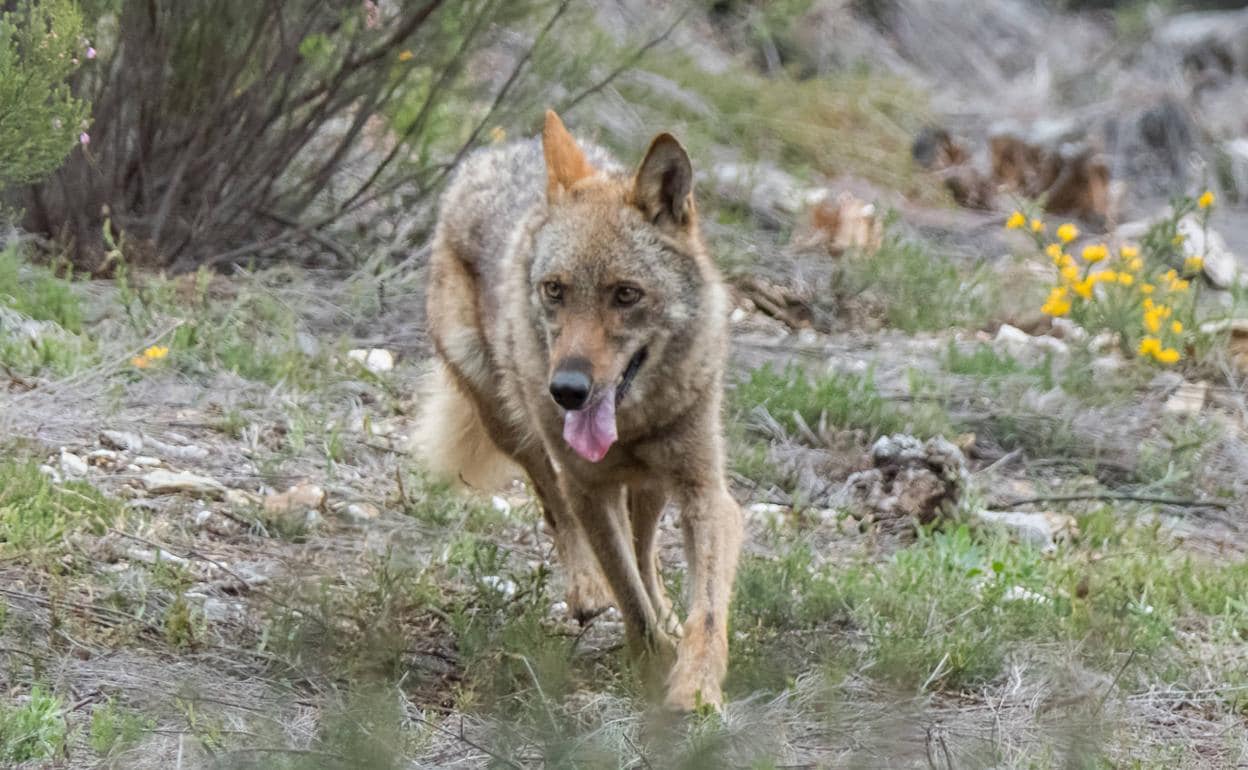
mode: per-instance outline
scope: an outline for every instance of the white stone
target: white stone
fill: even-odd
[[[151,471],[142,477],[141,482],[147,491],[154,494],[175,493],[183,492],[214,497],[222,497],[227,489],[219,482],[214,479],[187,472],[174,472],[163,469],[157,469]]]
[[[61,470],[67,478],[80,478],[84,477],[88,474],[89,468],[87,462],[77,455],[61,447],[59,465]]]
[[[380,348],[370,348],[366,349],[355,349],[348,351],[348,357],[367,368],[371,372],[380,374],[393,370],[395,362],[394,355],[388,350]]]

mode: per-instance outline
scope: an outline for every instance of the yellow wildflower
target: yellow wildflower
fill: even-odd
[[[1102,282],[1117,282],[1119,278],[1119,273],[1114,270],[1106,270],[1096,274],[1096,280]]]
[[[1169,287],[1169,290],[1173,292],[1180,292],[1185,291],[1190,287],[1190,282],[1186,280],[1174,280]]]
[[[1073,284],[1079,277],[1079,269],[1073,265],[1068,265],[1061,268],[1060,275],[1065,282]]]
[[[1193,255],[1186,258],[1184,265],[1185,272],[1198,272],[1203,269],[1204,263],[1203,257],[1197,255]]]
[[[1182,334],[1184,327],[1180,321],[1176,320],[1171,325],[1171,329],[1173,333],[1178,334]]]
[[[500,126],[496,126],[491,130],[490,135],[491,141],[496,144],[503,142],[506,138],[506,131]]]
[[[1154,284],[1144,283],[1140,286],[1140,291],[1142,294],[1149,295],[1153,293],[1155,289]]]
[[[1126,286],[1131,286],[1134,282],[1134,277],[1131,273],[1125,272],[1118,273],[1117,279],[1119,283]]]
[[[169,348],[164,346],[154,345],[145,349],[140,356],[132,357],[131,364],[137,368],[144,369],[148,368],[152,362],[165,358],[169,352]]]
[[[1159,333],[1161,326],[1161,319],[1160,314],[1155,310],[1149,310],[1144,314],[1143,321],[1145,327],[1150,333],[1155,334]]]
[[[1084,247],[1082,251],[1082,257],[1086,262],[1093,263],[1103,260],[1108,256],[1108,250],[1106,246],[1102,244],[1097,244]]]
[[[398,54],[398,60],[401,62],[406,62],[411,61],[414,57],[414,53],[410,50],[404,50]]]
[[[1067,297],[1067,288],[1060,286],[1052,288],[1049,296],[1040,311],[1050,316],[1062,316],[1067,314],[1071,308],[1071,303]]]
[[[1058,228],[1056,233],[1059,239],[1064,243],[1068,243],[1074,240],[1078,237],[1079,232],[1076,226],[1070,223],[1065,223]]]
[[[1186,236],[1182,233],[1177,233],[1172,239],[1172,244],[1175,246],[1180,246],[1185,242]]]
[[[1207,209],[1213,206],[1215,202],[1215,196],[1213,192],[1209,190],[1205,190],[1198,199],[1197,203],[1200,209]]]
[[[1155,353],[1154,354],[1154,358],[1158,361],[1164,364],[1172,364],[1180,360],[1180,354],[1175,348],[1166,348]]]
[[[1056,243],[1046,245],[1045,252],[1054,262],[1056,264],[1060,263],[1062,255],[1062,249],[1060,244]]]
[[[1158,338],[1151,336],[1146,336],[1141,340],[1137,349],[1138,355],[1143,356],[1154,355],[1161,351],[1161,343]]]
[[[1008,229],[1012,230],[1021,228],[1027,223],[1027,219],[1024,214],[1020,211],[1015,210],[1006,221],[1005,226]]]
[[[1135,257],[1130,260],[1128,264],[1129,268],[1134,271],[1140,271],[1143,267],[1143,260],[1138,257]]]
[[[1085,299],[1091,299],[1093,295],[1093,289],[1095,282],[1092,278],[1088,278],[1073,284],[1072,289],[1081,297]]]
[[[1139,247],[1132,245],[1123,245],[1120,249],[1120,255],[1125,260],[1133,260],[1139,257]]]
[[[1044,228],[1044,224],[1041,219],[1036,218],[1030,219],[1030,227],[1033,232],[1037,233],[1042,232]]]

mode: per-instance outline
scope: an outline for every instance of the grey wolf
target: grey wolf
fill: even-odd
[[[582,621],[612,602],[623,615],[629,647],[648,681],[665,689],[664,705],[677,711],[721,703],[728,658],[728,608],[742,540],[742,513],[726,487],[720,404],[727,351],[727,292],[699,232],[690,159],[678,141],[666,132],[655,137],[635,173],[624,170],[603,149],[575,140],[555,113],[547,112],[541,139],[482,149],[465,160],[442,198],[432,249],[427,303],[428,323],[439,364],[418,432],[431,470],[475,486],[487,486],[515,465],[524,471],[541,505],[567,576],[569,610]],[[683,624],[676,621],[659,572],[656,538],[657,523],[669,501],[678,506],[688,565],[688,615]]]

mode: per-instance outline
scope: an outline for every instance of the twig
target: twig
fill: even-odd
[[[611,83],[625,71],[635,65],[648,51],[667,39],[680,23],[686,18],[693,8],[692,4],[682,12],[665,31],[642,46],[630,57],[619,65],[601,80],[587,88],[569,101],[559,107],[559,112],[568,112],[585,99],[601,90]]]
[[[1006,501],[1002,504],[1005,508],[1040,503],[1101,500],[1106,501],[1125,501],[1144,502],[1183,507],[1211,507],[1224,510],[1230,507],[1229,502],[1188,498],[1175,498],[1160,496],[1113,493],[1083,493],[1079,494],[1037,496]]]

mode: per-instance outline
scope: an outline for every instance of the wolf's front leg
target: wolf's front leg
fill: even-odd
[[[743,537],[743,518],[740,508],[728,492],[722,480],[716,479],[713,486],[699,486],[677,491],[681,504],[681,522],[689,571],[689,612],[678,651],[676,664],[670,674],[665,705],[672,710],[691,711],[699,704],[722,706],[722,683],[727,671],[728,657],[727,625],[729,605]]]
[[[580,521],[590,547],[594,552],[615,598],[615,605],[623,617],[630,649],[639,660],[648,685],[658,685],[665,678],[675,654],[675,646],[671,639],[662,629],[635,557],[633,538],[624,504],[624,491],[618,486],[589,490],[576,488],[573,483],[564,484],[569,506]]]

